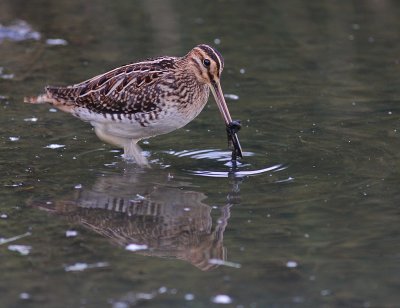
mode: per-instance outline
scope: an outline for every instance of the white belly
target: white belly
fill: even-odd
[[[157,115],[149,113],[138,113],[133,115],[115,114],[100,114],[92,112],[85,108],[76,108],[73,114],[82,120],[90,122],[92,126],[106,134],[119,138],[135,140],[140,140],[171,132],[184,126],[194,119],[201,111],[204,107],[205,103],[195,108],[191,108],[179,111],[174,108],[163,111]]]

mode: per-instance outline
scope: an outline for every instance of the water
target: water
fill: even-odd
[[[336,2],[284,1],[233,2],[171,1],[99,1],[95,4],[70,1],[23,3],[5,0],[0,3],[0,142],[1,199],[0,208],[1,307],[62,307],[206,307],[223,305],[233,307],[391,307],[398,305],[400,281],[399,183],[400,157],[398,87],[399,54],[398,37],[400,5],[392,1]],[[230,165],[225,133],[216,104],[211,101],[199,117],[182,130],[141,143],[153,167],[149,170],[141,170],[122,161],[120,152],[98,140],[89,125],[46,106],[30,106],[22,103],[23,96],[37,94],[45,84],[65,85],[78,82],[119,65],[160,54],[182,55],[198,43],[214,44],[222,53],[226,61],[222,84],[233,118],[242,120],[241,142],[246,155],[234,173]]]

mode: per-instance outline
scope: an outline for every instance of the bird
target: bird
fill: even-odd
[[[23,99],[26,103],[37,104],[47,103],[84,121],[88,122],[92,125],[97,136],[103,141],[123,149],[123,158],[129,161],[133,160],[139,165],[148,167],[148,162],[137,143],[141,140],[171,132],[184,126],[197,117],[207,103],[211,90],[225,124],[228,137],[228,145],[233,146],[232,159],[236,161],[236,157],[242,157],[242,151],[237,134],[241,126],[239,121],[233,121],[225,101],[220,81],[221,75],[224,68],[224,59],[218,50],[206,44],[199,44],[182,57],[162,56],[124,65],[79,83],[64,87],[46,86],[44,94]]]

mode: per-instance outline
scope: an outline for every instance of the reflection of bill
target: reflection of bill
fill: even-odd
[[[98,177],[93,187],[87,189],[83,187],[71,201],[57,201],[52,204],[40,205],[41,208],[64,216],[73,223],[77,223],[110,239],[113,243],[126,247],[132,244],[140,245],[148,248],[135,252],[143,255],[175,258],[187,261],[202,270],[208,270],[226,262],[226,250],[223,246],[223,236],[230,214],[230,203],[220,208],[221,214],[214,229],[211,213],[212,208],[202,201],[207,197],[203,193],[192,191],[183,190],[176,186],[182,187],[182,183],[168,180],[166,174],[164,183],[160,185],[159,176],[157,185],[154,180],[146,181],[149,171],[145,173],[129,173],[122,175],[109,175]]]

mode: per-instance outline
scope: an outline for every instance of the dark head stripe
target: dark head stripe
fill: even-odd
[[[207,45],[203,44],[198,46],[201,50],[205,52],[212,60],[216,62],[218,71],[219,71],[220,73],[224,66],[224,61],[222,55],[215,49]]]

